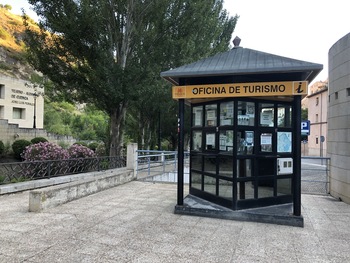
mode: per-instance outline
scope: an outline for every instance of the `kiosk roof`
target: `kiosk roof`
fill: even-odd
[[[229,51],[217,54],[211,57],[203,59],[193,63],[182,66],[177,68],[162,72],[160,77],[162,77],[175,85],[180,85],[180,80],[184,79],[216,77],[224,76],[229,77],[253,75],[260,76],[256,79],[259,81],[268,80],[284,80],[307,81],[311,82],[323,68],[323,64],[312,63],[267,53],[237,46],[233,48]]]

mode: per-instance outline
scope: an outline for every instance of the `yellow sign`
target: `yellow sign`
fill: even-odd
[[[173,100],[174,99],[213,98],[236,97],[264,96],[282,96],[303,95],[307,95],[307,91],[308,81],[290,81],[288,82],[267,82],[245,83],[217,84],[198,85],[182,86],[173,86],[172,93]]]

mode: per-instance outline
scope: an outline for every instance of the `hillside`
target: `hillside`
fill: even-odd
[[[23,39],[25,32],[25,26],[24,28],[22,17],[18,15],[13,14],[5,8],[0,8],[0,74],[20,79],[29,79],[30,75],[35,71],[28,65],[25,60],[25,47]],[[33,26],[37,26],[33,20]]]

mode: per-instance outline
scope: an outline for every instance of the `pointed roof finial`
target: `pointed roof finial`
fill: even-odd
[[[241,40],[238,36],[236,36],[233,41],[234,47],[234,48],[238,48],[240,44]]]

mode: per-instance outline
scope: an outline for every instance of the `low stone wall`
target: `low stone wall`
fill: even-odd
[[[74,181],[69,183],[57,185],[39,189],[33,190],[29,193],[29,212],[39,212],[44,209],[57,206],[89,195],[115,186],[129,182],[135,179],[133,174],[133,170],[121,169],[114,169],[106,171],[101,175],[97,177],[91,177],[87,179],[83,180]]]
[[[8,144],[11,146],[15,140],[21,139],[30,140],[36,137],[42,137],[46,138],[49,142],[59,143],[63,142],[70,145],[76,142],[76,141],[73,137],[69,136],[60,135],[54,134],[48,132],[44,129],[21,128],[20,128],[18,124],[8,124],[8,120],[0,119],[0,139],[5,145]]]

